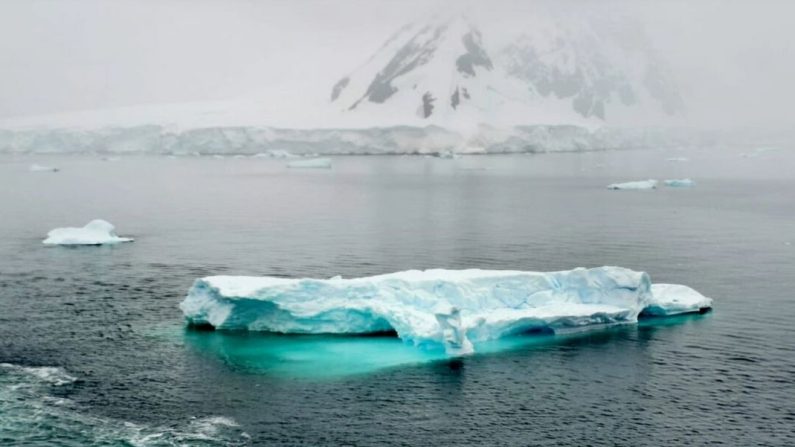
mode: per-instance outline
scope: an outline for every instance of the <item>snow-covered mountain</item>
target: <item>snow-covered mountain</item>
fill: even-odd
[[[388,120],[398,117],[410,122],[419,117],[426,122],[453,128],[479,123],[495,125],[551,124],[610,124],[625,125],[672,122],[683,110],[683,102],[665,65],[656,55],[641,29],[631,23],[601,23],[568,17],[566,21],[557,20],[553,15],[528,18],[527,24],[506,39],[501,29],[500,41],[489,42],[489,35],[468,19],[460,16],[404,26],[385,42],[365,63],[337,82],[331,90],[331,101],[345,114]]]
[[[40,152],[255,153],[267,150],[289,150],[298,154],[435,153],[450,151],[470,153],[570,151],[682,144],[694,133],[664,132],[659,127],[679,126],[684,106],[665,63],[658,58],[641,28],[623,21],[601,22],[539,12],[536,16],[519,18],[519,27],[510,31],[492,22],[486,29],[459,15],[410,24],[399,29],[365,62],[331,87],[330,97],[314,99],[312,105],[295,101],[296,91],[272,92],[232,101],[143,106],[14,119],[0,121],[0,151]]]

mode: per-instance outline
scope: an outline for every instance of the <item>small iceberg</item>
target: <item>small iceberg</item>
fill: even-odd
[[[664,184],[669,187],[691,187],[695,185],[694,181],[688,178],[684,179],[670,179],[664,180]]]
[[[689,160],[688,158],[682,157],[674,157],[666,159],[667,162],[688,162]]]
[[[332,162],[330,158],[314,158],[312,159],[296,160],[288,162],[287,165],[288,168],[309,168],[330,169],[332,165]]]
[[[120,237],[116,235],[114,226],[105,220],[95,219],[83,227],[73,227],[57,228],[50,231],[43,243],[47,245],[93,245],[114,244],[124,242],[131,242],[135,239],[126,237]]]
[[[32,172],[58,172],[59,168],[55,167],[51,167],[37,164],[33,164],[28,168]]]
[[[648,180],[639,181],[635,181],[620,183],[616,183],[608,185],[606,189],[615,190],[643,190],[656,189],[658,182],[657,180],[650,179]]]
[[[648,274],[618,267],[601,267],[545,273],[541,272],[470,270],[414,270],[362,278],[296,279],[273,277],[214,276],[197,279],[180,306],[189,325],[219,329],[261,331],[288,334],[353,334],[396,333],[405,343],[450,356],[464,355],[476,352],[479,344],[505,337],[535,332],[557,332],[616,324],[637,323],[639,315],[664,316],[703,311],[712,308],[712,300],[684,285],[652,284]]]

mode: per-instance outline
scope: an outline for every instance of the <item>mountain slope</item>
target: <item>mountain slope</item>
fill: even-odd
[[[489,44],[486,37],[469,19],[458,17],[404,26],[361,66],[332,86],[331,101],[343,113],[374,118],[414,120],[418,118],[427,122],[452,127],[462,124],[482,123],[497,124],[565,123],[576,124],[633,124],[639,122],[665,122],[681,113],[684,107],[671,76],[663,62],[659,60],[641,30],[627,26],[607,27],[605,31],[586,21],[570,19],[564,22],[541,16],[533,18],[527,26],[501,44]]]

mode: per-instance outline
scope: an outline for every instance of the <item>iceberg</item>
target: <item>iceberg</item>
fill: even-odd
[[[607,188],[611,190],[641,190],[656,189],[658,182],[657,180],[650,179],[648,180],[639,181],[635,181],[620,183],[616,183],[608,185]]]
[[[297,160],[286,163],[288,168],[314,168],[327,169],[331,168],[332,163],[331,159],[327,158],[315,158],[313,159]]]
[[[667,162],[688,162],[689,160],[688,158],[684,157],[674,157],[666,159]]]
[[[59,168],[55,167],[51,167],[37,164],[32,164],[29,169],[32,172],[58,172]]]
[[[695,185],[694,181],[688,178],[684,179],[672,179],[664,180],[664,184],[669,187],[691,187]]]
[[[126,237],[120,237],[116,235],[114,226],[105,220],[95,219],[90,222],[83,227],[73,227],[57,228],[50,231],[43,243],[47,245],[93,245],[114,244],[124,242],[132,242],[134,239]]]
[[[259,331],[293,334],[365,334],[393,332],[406,343],[429,350],[442,350],[451,357],[475,352],[479,343],[528,332],[556,332],[623,323],[636,323],[639,315],[663,316],[703,311],[712,307],[712,300],[685,286],[664,284],[652,285],[648,274],[619,267],[600,267],[544,273],[540,272],[471,270],[413,270],[363,278],[295,279],[271,277],[213,276],[197,279],[180,305],[189,325],[219,329]]]

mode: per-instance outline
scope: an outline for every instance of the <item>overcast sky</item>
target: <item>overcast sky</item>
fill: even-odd
[[[503,24],[521,25],[522,18],[533,13],[534,4],[523,1],[486,2],[341,0],[333,1],[171,0],[1,0],[0,5],[0,118],[153,103],[218,100],[261,94],[282,100],[286,97],[327,97],[332,83],[364,61],[397,27],[439,11],[462,8],[491,29],[499,30]],[[560,0],[558,9],[598,9],[603,13],[629,14],[644,24],[655,45],[674,69],[694,122],[712,126],[720,123],[785,126],[794,124],[795,82],[795,1],[607,1]]]

